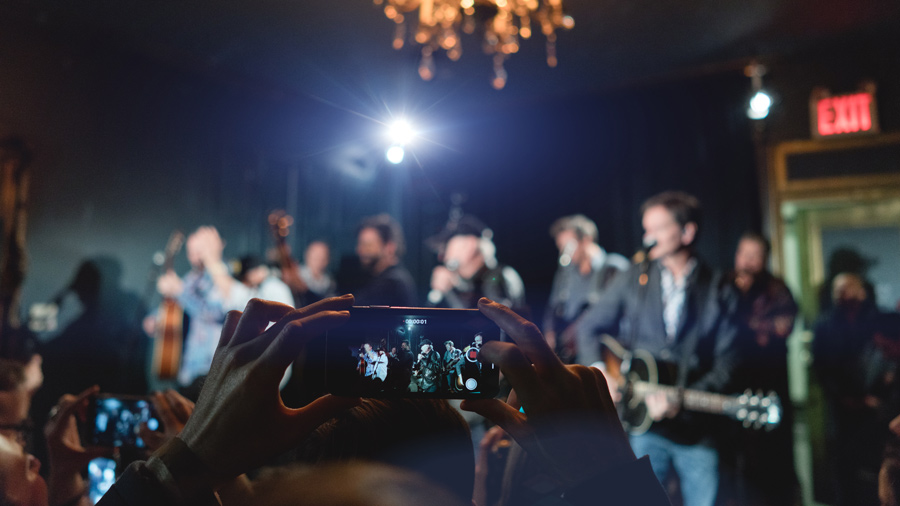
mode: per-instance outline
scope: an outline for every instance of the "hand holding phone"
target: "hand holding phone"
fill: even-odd
[[[515,344],[506,342],[489,343],[484,350],[485,355],[494,359],[502,369],[513,388],[506,403],[496,399],[465,400],[461,409],[478,413],[495,422],[541,463],[547,474],[566,487],[579,484],[605,470],[635,461],[635,457],[611,399],[605,378],[600,370],[579,365],[566,365],[552,352],[537,327],[501,304],[482,298],[479,302],[480,310],[500,326]]]
[[[142,424],[152,431],[162,430],[160,419],[153,405],[148,397],[110,394],[98,394],[91,399],[89,406],[85,440],[93,445],[111,448],[117,447],[134,448],[146,448],[146,443],[140,434]]]
[[[151,430],[152,421],[140,423],[138,435],[143,441],[150,452],[155,451],[183,430],[194,408],[194,403],[170,388],[164,392],[156,392],[150,395],[149,399],[155,412],[159,415],[162,430]]]
[[[51,494],[50,503],[55,505],[61,499],[69,499],[78,492],[79,487],[83,488],[81,473],[91,460],[100,457],[112,457],[113,448],[92,446],[88,443],[84,444],[78,429],[78,419],[84,421],[86,412],[91,399],[99,391],[99,387],[95,386],[85,390],[76,396],[69,394],[62,396],[53,410],[50,418],[44,428],[49,455],[50,473],[48,488]]]

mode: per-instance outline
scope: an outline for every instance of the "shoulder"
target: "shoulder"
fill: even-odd
[[[632,263],[624,256],[620,254],[616,253],[612,253],[606,252],[605,265],[616,269],[620,271],[628,271],[632,267]]]

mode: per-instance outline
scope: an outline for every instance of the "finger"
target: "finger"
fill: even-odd
[[[542,396],[542,385],[537,373],[529,360],[515,344],[493,341],[484,345],[480,350],[481,359],[496,364],[513,387],[518,393],[521,400],[526,404],[538,399]]]
[[[168,400],[163,394],[156,392],[151,397],[151,401],[157,413],[161,420],[164,428],[178,427],[178,420],[174,413]]]
[[[304,437],[310,432],[325,422],[333,418],[343,412],[360,404],[361,400],[358,398],[346,397],[341,397],[328,394],[313,401],[305,407],[289,410],[289,416],[295,421],[300,422],[293,428],[297,431],[295,435],[297,439]]]
[[[261,341],[258,345],[260,348],[254,356],[258,356],[262,349],[268,347],[273,339],[281,332],[284,327],[294,321],[305,318],[310,317],[323,312],[349,309],[352,305],[354,299],[352,295],[348,294],[340,297],[329,298],[296,310],[293,309],[282,317],[273,325],[266,330],[267,321],[256,333],[253,337],[257,337],[256,341]],[[235,340],[235,344],[250,340],[249,338],[242,341]],[[261,301],[271,304],[279,304],[273,302]],[[266,332],[259,334],[265,330]]]
[[[242,315],[242,312],[234,310],[236,311],[229,311],[226,315],[219,341],[218,348],[222,348],[228,345],[232,338],[236,330],[239,321]]]
[[[340,311],[348,309],[353,305],[354,297],[352,294],[346,294],[339,297],[334,297],[328,298],[298,309],[296,310],[303,316],[309,316],[318,312],[327,311]]]
[[[536,326],[531,322],[523,318],[504,305],[492,301],[486,298],[481,298],[478,303],[479,310],[498,325],[501,329],[509,335],[522,350],[527,358],[534,364],[540,374],[547,372],[558,372],[564,369],[564,365],[551,349]]]
[[[611,392],[608,380],[601,370],[592,367],[588,369],[594,378],[602,406],[605,413],[614,415],[614,416],[618,422],[618,417],[616,405]]]
[[[515,389],[512,389],[509,394],[507,400],[507,404],[508,404],[518,410],[522,407]]]
[[[192,413],[194,408],[194,403],[184,397],[174,390],[170,389],[164,393],[173,411],[178,418],[181,425],[185,424]]]
[[[330,329],[343,324],[350,316],[348,311],[328,311],[317,313],[308,317],[290,322],[282,328],[265,350],[260,357],[259,364],[269,366],[281,377],[288,365],[294,361],[304,349],[307,342],[311,339]],[[265,340],[260,340],[260,345],[266,345]],[[294,371],[294,374],[300,374],[300,371]]]
[[[295,309],[290,306],[276,302],[254,298],[248,302],[238,323],[232,338],[230,340],[231,346],[236,346],[255,338],[261,334],[269,325],[269,323],[279,321]]]
[[[99,386],[95,385],[86,389],[76,396],[73,396],[68,394],[61,397],[58,403],[59,408],[57,416],[54,418],[60,422],[55,423],[50,433],[57,434],[65,429],[68,418],[74,416],[76,410],[77,410],[86,404],[89,397],[99,392]]]
[[[460,408],[467,411],[472,411],[489,419],[498,425],[524,447],[529,444],[533,434],[526,422],[526,416],[513,407],[496,399],[467,399],[462,401]]]

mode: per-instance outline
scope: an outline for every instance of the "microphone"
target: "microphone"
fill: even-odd
[[[641,286],[646,286],[649,280],[648,272],[650,260],[650,252],[657,244],[656,238],[651,237],[644,237],[641,249],[636,256],[640,257],[638,261],[640,265],[640,275],[638,279]]]
[[[563,267],[570,265],[574,253],[576,249],[578,244],[576,240],[570,240],[566,245],[564,249],[559,258],[559,265]]]
[[[435,289],[431,289],[427,295],[427,300],[433,305],[437,305],[442,302],[445,296],[445,293]],[[452,273],[457,273],[460,266],[460,263],[458,259],[450,259],[445,263],[445,267]]]

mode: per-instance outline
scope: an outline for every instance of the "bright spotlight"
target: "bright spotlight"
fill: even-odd
[[[387,149],[386,153],[386,157],[389,162],[393,164],[398,164],[402,162],[404,158],[405,151],[403,147],[399,145],[393,145]]]
[[[750,99],[749,106],[747,110],[747,114],[749,118],[756,120],[762,119],[766,117],[772,104],[772,98],[764,91],[760,90]]]
[[[410,125],[406,120],[400,119],[391,124],[389,128],[389,134],[393,143],[402,146],[411,142],[415,136],[415,133]]]

